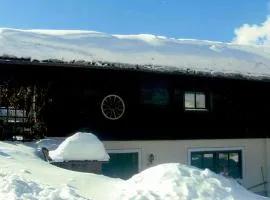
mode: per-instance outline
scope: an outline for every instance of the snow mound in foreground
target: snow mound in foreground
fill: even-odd
[[[78,132],[73,135],[65,139],[58,147],[58,148],[52,151],[49,151],[49,155],[52,159],[54,161],[60,161],[81,160],[88,160],[107,161],[109,160],[109,156],[105,149],[103,144],[96,136],[91,133],[82,132]]]
[[[200,200],[256,200],[269,199],[264,197],[256,195],[248,191],[236,182],[233,180],[227,179],[208,170],[203,170],[179,164],[169,163],[171,164],[163,164],[148,169],[134,176],[125,182],[119,193],[114,195],[113,199],[118,200],[134,199],[139,200],[189,200],[193,199]]]
[[[32,180],[28,180],[18,175],[14,175],[7,172],[0,171],[0,199],[13,200],[20,200],[18,199],[25,200],[80,200],[89,200],[79,195],[71,188],[67,186],[64,187],[60,189],[58,189],[35,182]]]

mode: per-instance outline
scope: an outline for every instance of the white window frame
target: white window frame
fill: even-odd
[[[205,92],[197,91],[185,91],[184,94],[183,98],[184,106],[185,111],[208,111],[207,107],[207,103],[206,94]],[[190,108],[186,107],[186,94],[193,94],[195,98],[194,99],[194,106],[195,104],[194,108]],[[203,108],[197,108],[196,105],[196,95],[200,95],[198,94],[204,95],[205,107]]]
[[[189,166],[193,166],[191,164],[191,153],[194,152],[208,152],[230,151],[241,151],[241,155],[242,155],[240,159],[241,159],[242,166],[241,172],[242,170],[242,178],[240,178],[236,179],[242,182],[244,180],[245,174],[245,170],[244,172],[245,166],[245,162],[244,147],[215,147],[211,148],[205,147],[207,148],[200,147],[202,148],[189,148],[188,151],[188,157],[187,155],[188,162],[187,162]]]
[[[142,168],[142,150],[140,149],[106,149],[107,153],[138,153],[138,172],[141,172]]]

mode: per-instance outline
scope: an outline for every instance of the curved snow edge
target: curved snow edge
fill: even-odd
[[[59,162],[62,161],[86,161],[84,160],[91,161],[109,161],[109,156],[105,149],[103,144],[94,134],[86,132],[78,132],[73,135],[65,139],[58,147],[58,148],[52,151],[49,151],[49,156],[53,159],[51,160]]]

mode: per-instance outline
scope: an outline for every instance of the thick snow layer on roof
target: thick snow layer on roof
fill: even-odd
[[[80,161],[84,160],[103,161],[107,161],[109,160],[109,156],[105,149],[103,144],[94,134],[85,132],[78,132],[73,135],[65,139],[55,150],[49,151],[49,155],[52,159],[54,161],[61,161],[80,160]]]
[[[112,35],[93,31],[71,30],[26,30],[2,28],[0,31],[0,54],[12,55],[19,57],[29,57],[40,60],[49,59],[58,59],[66,61],[76,60],[97,61],[128,64],[144,65],[149,67],[153,70],[166,71],[184,71],[189,70],[199,72],[203,72],[221,75],[227,75],[240,74],[244,76],[266,77],[270,78],[270,48],[259,46],[245,46],[228,43],[209,41],[204,41],[189,39],[179,39],[169,38],[147,34],[131,35]]]
[[[175,163],[169,163],[156,166],[148,169],[132,177],[132,178],[125,182],[122,189],[119,194],[115,194],[114,198],[115,200],[122,199],[151,200],[190,200],[192,199],[205,200],[259,200],[264,198],[248,191],[241,186],[234,180],[227,179],[208,170],[199,170],[199,169]]]
[[[70,171],[52,165],[38,157],[37,150],[44,145],[53,148],[58,145],[63,138],[47,139],[36,142],[27,143],[13,142],[0,142],[0,199],[19,200],[102,200],[106,200],[114,198],[118,200],[126,199],[147,200],[189,200],[193,199],[208,200],[212,199],[219,200],[264,200],[268,199],[254,194],[244,189],[234,181],[228,180],[207,170],[201,170],[175,163],[159,165],[148,169],[134,176],[130,179],[126,181],[111,178],[100,175]]]

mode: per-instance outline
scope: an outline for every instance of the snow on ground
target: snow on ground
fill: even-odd
[[[91,133],[83,132],[78,132],[69,137],[60,144],[57,149],[50,151],[49,150],[49,155],[52,159],[53,161],[57,161],[84,160],[109,161],[109,156],[105,149],[103,144],[96,136]]]
[[[195,200],[256,200],[269,199],[252,193],[246,190],[235,181],[227,179],[208,170],[199,170],[199,169],[175,163],[169,163],[167,164],[163,164],[146,170],[134,176],[126,182],[118,194],[113,197],[116,200],[121,199],[144,200]]]
[[[262,76],[270,78],[270,47],[254,46],[246,46],[228,43],[187,39],[179,39],[169,38],[147,34],[131,35],[113,35],[92,31],[68,30],[26,30],[2,28],[0,31],[0,55],[4,54],[13,55],[19,57],[29,57],[40,60],[47,59],[58,59],[68,61],[75,60],[98,61],[144,65],[152,70],[194,71],[223,75],[239,74],[247,76],[254,76],[258,77]]]
[[[100,175],[70,171],[59,168],[44,161],[40,156],[39,150],[45,146],[50,149],[54,149],[65,140],[62,138],[48,138],[37,142],[24,143],[18,142],[0,142],[0,199],[17,200],[180,200],[264,200],[269,199],[255,194],[248,191],[234,181],[213,173],[208,170],[202,170],[175,163],[169,163],[156,166],[145,170],[126,181],[119,179],[111,178]]]
[[[20,177],[20,175],[15,172],[11,173],[1,169],[0,174],[0,193],[1,197],[0,198],[4,200],[5,199],[11,200],[20,199],[42,200],[49,199],[56,200],[65,199],[84,200],[88,199],[81,196],[77,194],[74,190],[70,188],[65,186],[59,189],[54,188],[47,185],[41,184],[37,182]],[[29,171],[21,170],[20,169],[19,173],[30,173]]]
[[[46,139],[45,142],[41,141],[36,143],[0,142],[0,199],[7,200],[54,200],[79,200],[83,199],[104,200],[109,199],[110,192],[115,190],[115,186],[123,180],[118,179],[113,179],[100,175],[90,174],[70,171],[56,167],[43,160],[39,155],[41,155],[37,151],[42,143],[52,143],[59,140],[50,139]],[[48,146],[56,146],[51,144]]]

